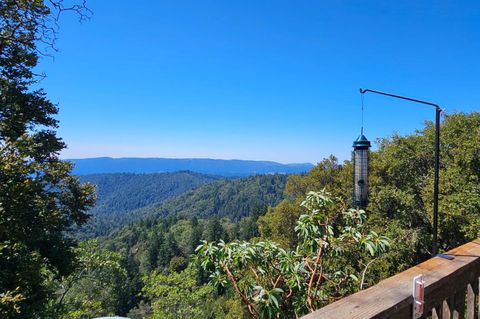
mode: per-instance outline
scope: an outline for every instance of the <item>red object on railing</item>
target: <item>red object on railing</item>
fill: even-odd
[[[421,317],[423,315],[424,309],[424,289],[425,285],[424,276],[425,275],[421,274],[413,278],[413,300],[414,298],[413,307],[413,319],[417,319]]]

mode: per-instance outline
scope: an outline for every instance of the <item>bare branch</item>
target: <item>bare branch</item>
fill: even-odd
[[[366,273],[367,271],[369,266],[375,261],[378,259],[376,258],[373,259],[369,262],[367,264],[364,269],[362,273],[362,276],[360,284],[360,290],[364,290],[363,289]]]

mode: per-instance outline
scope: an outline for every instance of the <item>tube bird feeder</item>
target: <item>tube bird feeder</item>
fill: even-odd
[[[361,135],[353,143],[353,166],[354,170],[353,179],[354,184],[353,187],[353,203],[354,207],[363,208],[367,207],[368,199],[368,172],[369,150],[371,146],[370,142],[363,134],[363,129]]]

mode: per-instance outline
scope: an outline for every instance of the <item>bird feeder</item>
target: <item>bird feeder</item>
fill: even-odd
[[[372,144],[368,140],[363,134],[363,129],[361,135],[353,143],[353,160],[354,176],[353,183],[354,181],[353,190],[353,203],[354,207],[363,208],[367,207],[368,199],[368,172],[369,150]]]

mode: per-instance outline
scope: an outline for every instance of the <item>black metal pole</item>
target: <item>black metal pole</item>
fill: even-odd
[[[440,117],[441,109],[437,105],[436,109],[435,132],[435,152],[434,175],[434,192],[433,197],[434,195],[433,210],[433,228],[434,232],[433,237],[433,243],[432,254],[434,257],[437,253],[438,247],[438,203],[439,181],[439,164],[440,132]]]
[[[368,89],[364,89],[360,88],[360,93],[363,94],[369,92],[414,102],[428,105],[436,107],[435,125],[435,129],[434,164],[434,177],[433,210],[433,235],[432,252],[432,256],[436,256],[438,248],[438,202],[439,180],[439,160],[440,138],[440,129],[441,109],[439,105],[429,102],[420,100],[385,92],[374,90]]]

